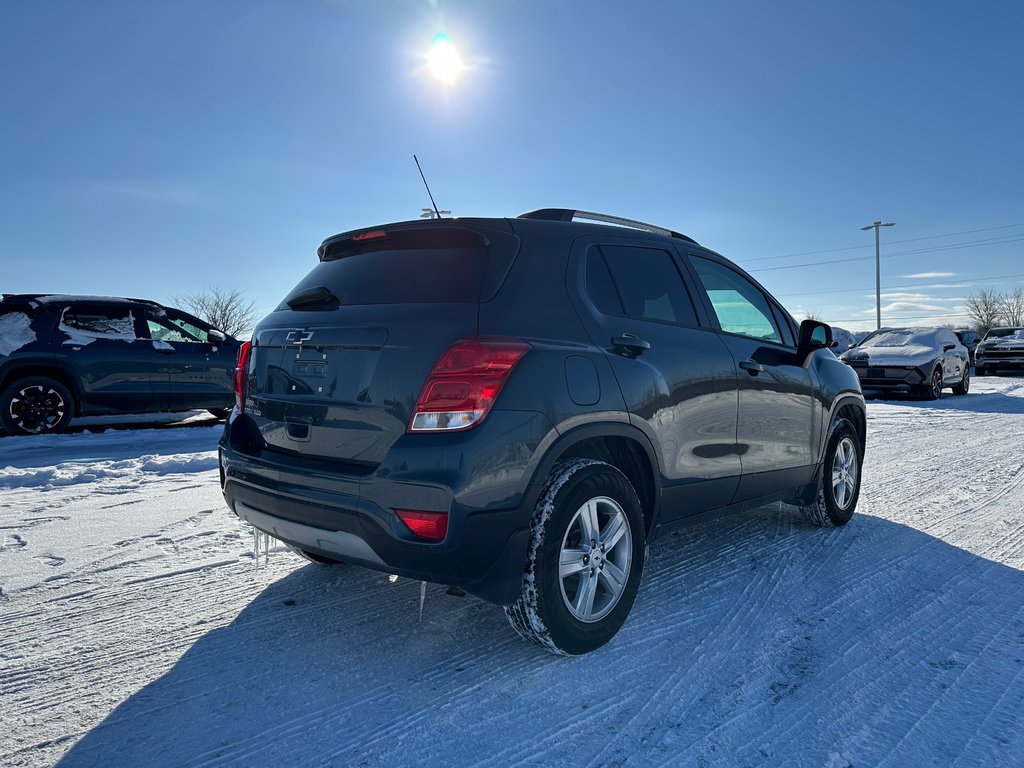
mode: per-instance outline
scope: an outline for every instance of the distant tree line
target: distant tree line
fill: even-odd
[[[1004,326],[1024,327],[1024,286],[1018,286],[1005,292],[994,289],[985,289],[970,295],[966,302],[966,313],[971,319],[974,329],[983,335],[993,327]]]

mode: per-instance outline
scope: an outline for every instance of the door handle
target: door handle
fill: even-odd
[[[648,342],[630,333],[624,333],[611,339],[613,349],[624,352],[627,356],[636,357],[646,351],[650,350],[651,346]]]
[[[748,359],[739,362],[739,367],[747,371],[752,376],[756,376],[764,370],[762,365],[752,359]]]

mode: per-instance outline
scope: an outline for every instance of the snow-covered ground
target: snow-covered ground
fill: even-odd
[[[152,428],[0,440],[0,674],[0,765],[6,766],[547,765],[1021,766],[1024,751],[1024,380],[982,378],[969,395],[928,403],[877,401],[869,403],[869,444],[859,513],[847,527],[829,532],[809,527],[789,511],[772,507],[687,531],[653,545],[638,601],[624,628],[610,645],[582,659],[556,658],[518,639],[497,607],[430,585],[421,618],[419,584],[362,569],[312,566],[280,548],[254,563],[251,532],[227,511],[218,490],[215,451],[220,426]]]

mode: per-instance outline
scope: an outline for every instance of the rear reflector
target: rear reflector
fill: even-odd
[[[446,537],[448,518],[448,513],[442,512],[430,512],[396,509],[396,514],[410,529],[418,537],[431,542],[440,542]]]
[[[408,428],[408,432],[445,431],[469,428],[482,421],[493,405],[516,364],[531,347],[523,341],[480,337],[457,341],[444,352],[435,364],[418,400]]]
[[[234,386],[236,406],[240,412],[244,412],[244,405],[246,393],[245,388],[248,375],[248,370],[251,348],[251,341],[246,341],[240,347],[238,352],[237,363]]]

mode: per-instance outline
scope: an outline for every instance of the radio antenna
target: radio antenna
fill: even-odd
[[[438,219],[441,219],[441,214],[432,195],[417,157],[415,153],[413,156],[418,169],[434,209],[434,211]]]

